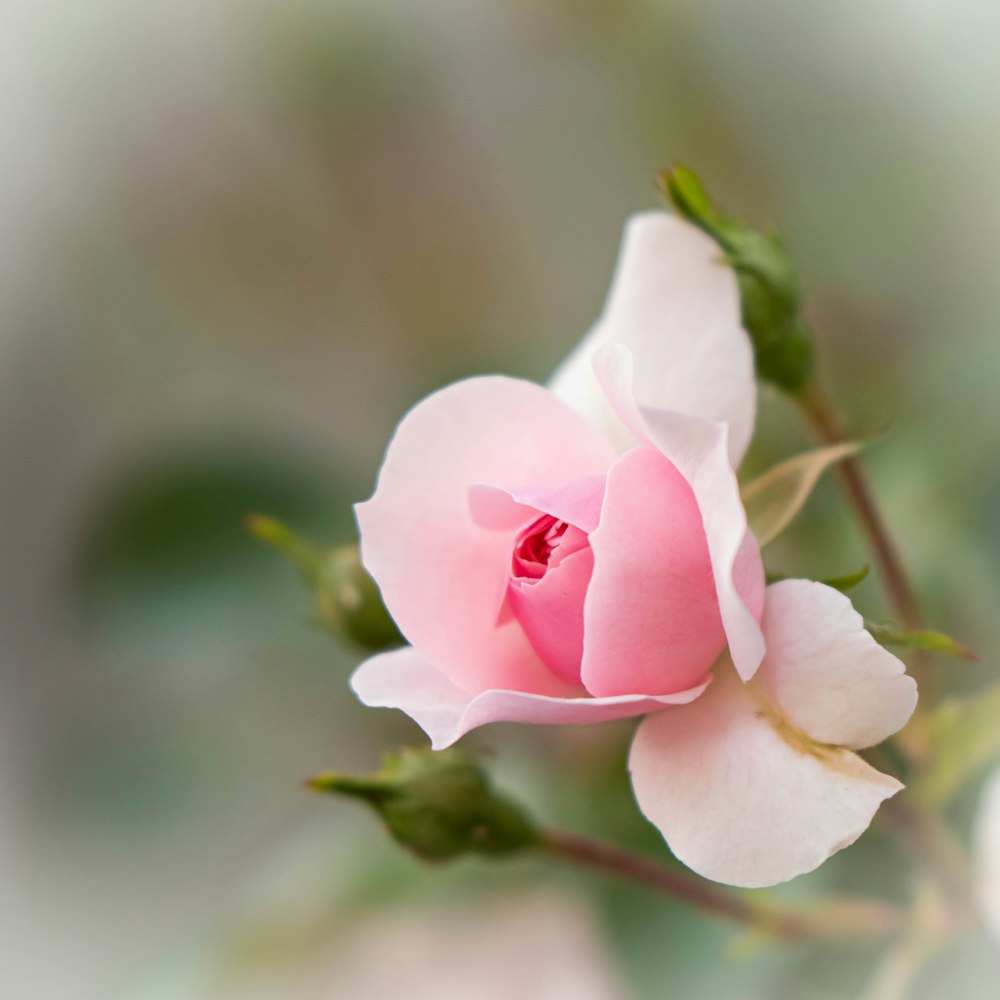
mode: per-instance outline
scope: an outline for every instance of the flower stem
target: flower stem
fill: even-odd
[[[860,464],[856,458],[848,457],[837,467],[842,487],[867,538],[885,584],[887,595],[897,616],[907,630],[920,630],[924,625],[922,611],[899,554],[877,507]],[[926,858],[938,883],[947,894],[959,900],[967,907],[971,877],[966,852],[944,820],[912,803],[894,800],[886,804],[886,814],[914,852]],[[919,767],[931,754],[930,739],[925,715],[919,711],[934,687],[927,652],[915,651],[911,669],[917,677],[921,698],[918,709],[909,725],[896,736],[897,744],[913,765]],[[822,391],[815,383],[795,397],[819,439],[831,444],[846,440],[845,431]]]
[[[559,831],[548,831],[543,836],[540,848],[548,854],[581,866],[605,871],[691,905],[710,915],[745,924],[779,939],[792,940],[817,936],[870,940],[895,934],[904,924],[904,913],[886,902],[869,900],[834,900],[808,910],[787,909],[710,884],[693,875],[639,855],[575,834]]]
[[[857,458],[849,456],[839,464],[838,471],[845,494],[869,543],[895,612],[903,626],[909,631],[923,628],[923,616],[914,590],[911,585],[900,556],[876,505],[868,484]],[[795,397],[819,439],[830,444],[846,441],[848,436],[822,391],[814,384]]]
[[[923,613],[897,548],[879,511],[860,463],[856,456],[848,456],[837,466],[837,473],[846,497],[868,542],[895,615],[907,631],[918,631],[924,627]],[[898,737],[898,742],[911,761],[917,764],[926,762],[930,752],[929,739],[922,706],[933,692],[934,680],[927,652],[918,650],[912,655],[911,668],[921,693],[921,699],[911,723]],[[821,389],[815,382],[794,397],[813,429],[818,439],[829,445],[847,441],[846,432]]]

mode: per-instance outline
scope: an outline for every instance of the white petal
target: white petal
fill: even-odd
[[[854,748],[873,746],[902,728],[913,712],[917,699],[916,685],[898,658],[878,644],[864,628],[864,622],[845,595],[823,584],[804,580],[786,580],[767,588],[763,625],[767,648],[765,661],[753,683],[757,692],[783,714],[790,723],[818,742]]]
[[[685,220],[661,211],[634,216],[626,226],[616,271],[601,319],[555,374],[550,384],[554,392],[580,413],[602,426],[616,444],[624,448],[634,443],[601,396],[589,364],[593,352],[604,343],[621,343],[632,350],[636,358],[636,398],[639,404],[729,425],[729,458],[734,467],[739,464],[752,434],[756,403],[753,350],[742,324],[738,286],[733,270],[721,261],[722,252],[713,240]]]
[[[829,587],[808,581],[790,580],[768,587],[762,624],[768,652],[753,680],[743,685],[725,661],[716,666],[714,684],[697,703],[650,717],[640,725],[630,759],[634,791],[642,812],[659,828],[677,857],[705,877],[746,887],[772,885],[813,869],[833,853],[853,842],[867,827],[879,804],[903,787],[894,779],[878,772],[845,747],[865,747],[880,741],[903,726],[915,707],[916,689],[899,660],[876,644],[846,597]]]
[[[426,663],[411,646],[375,655],[360,665],[352,676],[350,685],[362,702],[368,706],[400,709],[416,721],[430,738],[434,749],[443,749],[474,728],[493,722],[518,722],[540,724],[590,724],[657,711],[668,705],[684,704],[698,697],[710,683],[711,678],[691,689],[664,696],[629,695],[598,698],[560,698],[507,690],[490,690],[474,695],[457,688],[442,674]]]
[[[600,348],[608,343],[607,329],[599,324],[590,331],[558,368],[548,384],[552,392],[578,414],[584,417],[600,429],[620,455],[643,441],[632,427],[628,426],[608,399],[595,374],[592,365],[593,356]]]
[[[743,685],[733,670],[717,668],[715,682],[699,700],[681,708],[665,710],[641,722],[629,757],[633,788],[642,813],[659,829],[676,857],[704,877],[736,886],[759,887],[774,885],[815,869],[832,854],[855,841],[867,827],[880,803],[902,787],[898,781],[876,771],[849,750],[810,748],[779,733],[754,698],[750,685]]]

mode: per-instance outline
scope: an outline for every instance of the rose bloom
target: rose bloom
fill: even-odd
[[[795,579],[766,588],[759,547],[748,527],[735,472],[752,435],[756,402],[752,346],[741,325],[738,286],[713,240],[673,215],[652,213],[633,218],[626,230],[617,271],[603,316],[547,387],[504,377],[471,378],[448,386],[417,404],[403,419],[389,445],[373,497],[357,507],[362,555],[409,647],[375,656],[359,666],[351,685],[366,705],[401,708],[421,725],[438,749],[488,722],[587,723],[643,714],[629,762],[637,801],[681,861],[707,877],[743,886],[774,884],[810,870],[863,833],[879,804],[902,787],[849,752],[881,741],[903,725],[915,707],[915,686],[897,659],[875,643],[843,594],[816,583]]]

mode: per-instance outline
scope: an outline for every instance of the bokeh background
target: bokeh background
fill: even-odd
[[[3,995],[41,1000],[330,1000],[334,998],[841,998],[857,996],[873,956],[861,950],[772,949],[643,892],[527,861],[430,871],[397,853],[360,809],[306,794],[299,781],[317,770],[374,768],[383,748],[419,738],[407,719],[356,705],[345,684],[359,653],[304,625],[306,597],[290,568],[244,533],[244,514],[260,509],[325,543],[352,539],[351,503],[368,495],[387,436],[407,406],[447,379],[494,370],[543,380],[599,312],[627,214],[656,204],[655,170],[677,160],[694,167],[728,208],[783,230],[805,277],[826,385],[854,432],[884,435],[867,463],[934,621],[980,650],[979,665],[944,665],[952,684],[971,688],[993,678],[999,629],[1000,219],[1000,6],[985,0],[849,0],[840,4],[723,0],[163,0],[2,0],[0,14],[0,941]],[[634,809],[623,773],[628,724],[554,733],[500,726],[471,738],[503,783],[548,820],[666,854]],[[769,560],[774,571],[830,576],[855,571],[867,558],[834,486],[826,483]],[[900,862],[881,827],[785,895],[894,885]],[[1000,962],[976,939],[942,953],[926,971],[918,996],[992,997]],[[810,442],[789,405],[766,394],[750,471]],[[886,616],[873,580],[855,595],[870,617]]]

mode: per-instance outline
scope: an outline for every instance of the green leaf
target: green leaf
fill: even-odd
[[[467,755],[456,749],[438,752],[427,749],[407,749],[387,754],[382,769],[374,775],[357,777],[335,773],[320,774],[306,783],[312,789],[363,799],[376,811],[395,840],[424,860],[439,861],[452,859],[467,853],[499,855],[539,845],[541,838],[538,828],[516,805],[493,791],[487,776]]]
[[[865,565],[858,572],[837,577],[832,577],[817,581],[823,584],[844,593],[848,592],[866,579],[869,573],[869,566]],[[765,576],[766,586],[791,578],[784,574],[766,572]]]
[[[969,781],[1000,756],[1000,685],[994,685],[972,696],[949,700],[935,710],[929,719],[929,740],[934,749],[928,768],[911,786],[914,794],[927,806],[938,808],[944,805]]]
[[[921,630],[906,632],[895,631],[892,627],[868,622],[865,627],[884,645],[894,645],[916,650],[942,653],[946,655],[972,660],[978,659],[968,647],[942,632],[931,630]]]
[[[773,541],[791,522],[807,500],[823,472],[832,465],[860,451],[863,445],[856,442],[844,442],[807,452],[778,464],[745,487],[742,494],[750,528],[761,547]]]
[[[828,578],[821,581],[822,583],[843,593],[846,593],[853,589],[865,580],[868,576],[871,568],[866,564],[859,570],[853,573],[835,577]]]
[[[378,650],[402,644],[403,639],[384,605],[377,585],[361,564],[358,545],[351,544],[325,549],[314,546],[272,518],[254,513],[247,518],[247,528],[253,535],[287,556],[297,568],[314,601],[309,621],[339,637],[345,637],[365,649]]]

